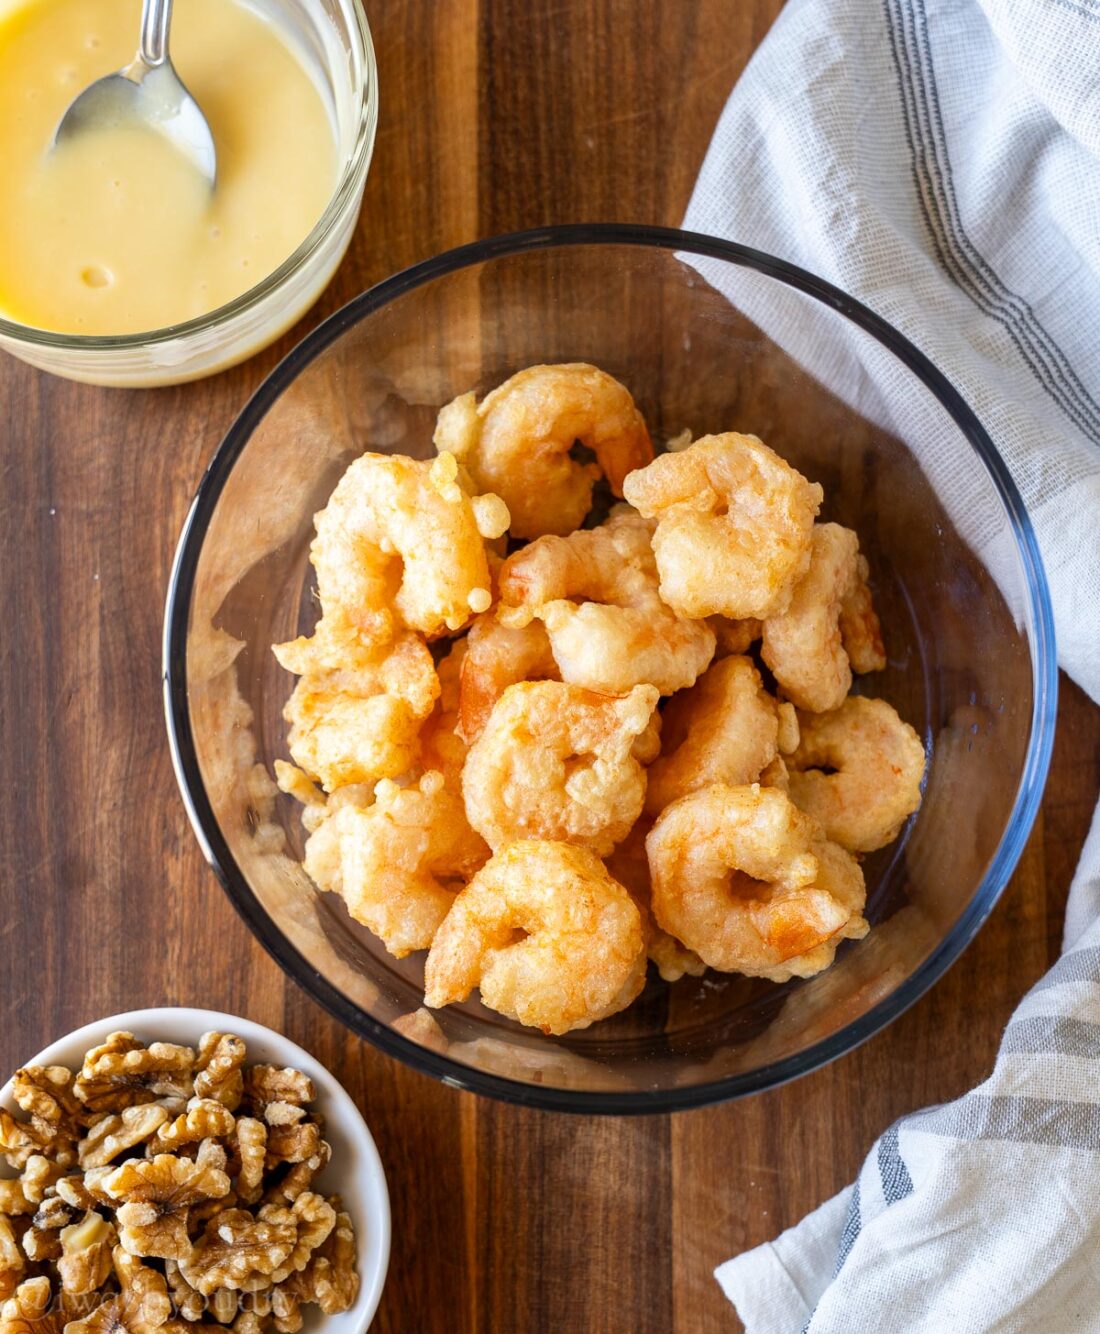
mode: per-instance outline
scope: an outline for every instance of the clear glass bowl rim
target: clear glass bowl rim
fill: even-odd
[[[240,916],[284,971],[347,1027],[389,1055],[452,1086],[526,1106],[588,1114],[639,1114],[675,1111],[710,1105],[772,1088],[819,1068],[868,1040],[916,1002],[957,959],[990,914],[1018,862],[1036,816],[1050,763],[1057,707],[1057,662],[1050,595],[1033,528],[1015,484],[984,427],[944,374],[908,340],[874,312],[833,285],[788,262],[740,244],[677,229],[632,224],[602,223],[553,226],[500,235],[459,247],[405,269],[357,296],[307,335],[267,377],[241,411],[213,457],[193,501],[177,547],[166,603],[163,649],[164,702],[173,764],[187,811],[204,854]],[[560,247],[601,245],[651,247],[723,260],[764,274],[828,305],[888,348],[932,393],[955,422],[987,470],[1012,525],[1024,574],[1035,695],[1027,755],[1009,821],[986,874],[954,927],[904,983],[846,1026],[797,1054],[746,1073],[695,1086],[625,1092],[558,1089],[523,1083],[470,1067],[414,1043],[359,1008],[316,972],[258,903],[219,829],[199,769],[187,704],[186,641],[195,572],[207,527],[229,474],[260,420],[292,381],[345,331],[402,294],[449,273],[497,258]]]
[[[356,196],[363,164],[372,154],[378,115],[378,82],[376,58],[371,33],[361,0],[349,0],[348,7],[352,36],[358,39],[355,54],[362,67],[361,111],[353,149],[347,159],[324,212],[298,247],[273,271],[237,297],[207,313],[179,323],[147,331],[115,335],[85,335],[48,331],[0,317],[0,339],[23,345],[76,353],[130,352],[215,331],[259,305],[310,260],[338,224],[349,202]]]

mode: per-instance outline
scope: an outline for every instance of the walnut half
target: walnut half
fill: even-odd
[[[117,1212],[120,1242],[134,1256],[180,1260],[190,1255],[191,1245],[187,1230],[188,1211],[194,1205],[226,1195],[231,1187],[226,1172],[205,1163],[162,1153],[151,1159],[131,1159],[115,1169],[103,1182],[103,1189],[112,1199],[123,1202]]]
[[[182,1275],[193,1288],[207,1297],[219,1288],[253,1291],[272,1286],[272,1274],[291,1256],[297,1237],[297,1228],[292,1217],[261,1221],[242,1209],[226,1210],[209,1221],[201,1238],[195,1244],[190,1256],[179,1264]]]
[[[25,1270],[25,1259],[20,1247],[12,1224],[8,1218],[0,1216],[0,1299],[5,1299],[13,1295],[22,1280]]]
[[[123,1151],[147,1140],[168,1120],[166,1109],[154,1103],[126,1107],[118,1114],[105,1114],[92,1125],[78,1147],[79,1163],[85,1169],[104,1166]]]
[[[192,1049],[174,1044],[154,1042],[146,1049],[130,1033],[117,1033],[109,1036],[106,1042],[86,1054],[80,1074],[74,1082],[74,1091],[88,1112],[120,1112],[126,1107],[149,1102],[161,1097],[189,1098],[193,1092],[193,1070],[195,1055]]]
[[[115,1240],[115,1228],[97,1212],[89,1211],[82,1220],[61,1229],[59,1238],[62,1252],[57,1264],[64,1292],[77,1295],[93,1292],[103,1285],[111,1269],[111,1253]]]
[[[329,1201],[336,1214],[334,1229],[302,1272],[291,1277],[284,1285],[299,1295],[301,1301],[316,1302],[325,1314],[335,1314],[350,1309],[358,1295],[359,1281],[355,1266],[356,1250],[354,1231],[350,1216],[340,1208],[340,1198],[334,1195]]]

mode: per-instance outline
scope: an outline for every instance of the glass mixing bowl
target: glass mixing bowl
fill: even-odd
[[[1017,491],[985,432],[944,376],[890,326],[843,293],[793,266],[739,246],[684,232],[615,225],[548,229],[482,242],[423,263],[380,284],[331,317],[287,356],[243,410],[208,469],[181,537],[168,597],[165,640],[166,705],[178,778],[199,840],[237,910],[287,972],[350,1028],[395,1057],[458,1086],[532,1105],[588,1112],[639,1112],[692,1107],[767,1088],[813,1069],[864,1041],[918,998],[958,956],[992,909],[1023,849],[1047,773],[1055,717],[1056,669],[1049,599],[1034,536]],[[269,648],[312,627],[317,611],[308,554],[313,518],[348,463],[365,449],[428,457],[438,407],[470,387],[482,393],[528,363],[569,360],[593,361],[629,384],[657,439],[731,429],[755,432],[826,489],[823,517],[855,527],[871,562],[890,664],[860,687],[890,700],[926,740],[929,762],[923,805],[895,844],[865,859],[871,934],[841,947],[835,966],[811,980],[782,985],[717,973],[666,985],[652,971],[642,997],[623,1014],[554,1040],[469,1002],[432,1013],[422,1009],[423,955],[396,960],[348,916],[339,897],[317,892],[299,864],[303,841],[297,804],[272,789],[272,761],[287,754],[282,708],[293,684]]]

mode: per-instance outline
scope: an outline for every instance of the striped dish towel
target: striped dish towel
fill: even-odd
[[[683,225],[769,251],[818,273],[866,302],[903,331],[947,374],[982,419],[1011,470],[1032,516],[1050,583],[1061,666],[1096,700],[1100,699],[1100,0],[791,0],[733,91],[718,126]],[[874,1145],[856,1182],[776,1240],[721,1265],[716,1276],[752,1334],[921,1333],[1100,1330],[1100,821],[1095,816],[1070,893],[1062,959],[1021,1003],[1007,1029],[992,1077],[959,1101],[905,1117]]]

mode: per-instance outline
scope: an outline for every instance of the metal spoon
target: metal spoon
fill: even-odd
[[[154,128],[166,137],[191,161],[213,189],[216,176],[216,155],[212,133],[203,113],[178,76],[168,55],[168,37],[172,0],[143,0],[139,47],[134,61],[116,73],[97,79],[71,103],[60,122],[54,136],[54,146],[86,130],[138,123]]]

